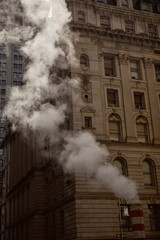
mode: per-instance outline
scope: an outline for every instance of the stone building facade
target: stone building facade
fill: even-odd
[[[80,69],[71,68],[71,78],[81,78],[81,89],[77,93],[84,103],[82,107],[77,105],[76,99],[72,98],[72,130],[77,131],[88,131],[94,134],[97,140],[106,146],[110,154],[108,160],[119,168],[121,173],[136,181],[138,186],[138,191],[143,208],[146,236],[148,240],[160,239],[160,101],[160,18],[158,1],[104,0],[67,0],[68,8],[72,13],[73,19],[71,26],[74,31],[79,33],[79,39],[75,47],[80,63]],[[84,173],[77,173],[73,176],[64,174],[61,168],[51,161],[48,151],[48,158],[43,159],[37,150],[33,151],[29,144],[21,138],[19,133],[7,137],[3,144],[5,160],[3,165],[5,186],[4,194],[5,202],[3,208],[2,226],[3,225],[2,239],[15,240],[49,240],[53,239],[60,240],[113,240],[121,233],[125,234],[127,239],[133,239],[133,234],[131,228],[129,210],[129,203],[117,198],[109,191],[102,186],[97,186],[94,178],[90,178]],[[125,209],[128,214],[123,214]]]

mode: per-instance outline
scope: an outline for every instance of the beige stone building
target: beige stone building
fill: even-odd
[[[117,166],[122,173],[137,182],[140,199],[143,207],[146,236],[148,240],[160,239],[160,23],[159,1],[138,0],[140,1],[122,0],[67,0],[68,8],[72,12],[73,20],[71,24],[72,29],[79,33],[79,40],[76,45],[77,56],[80,60],[80,69],[71,68],[71,77],[81,79],[81,89],[78,93],[84,103],[82,107],[77,107],[76,99],[72,98],[72,130],[77,131],[88,131],[93,133],[100,142],[106,145],[110,154],[108,160]],[[74,176],[64,175],[59,166],[55,166],[50,159],[42,159],[36,150],[32,151],[18,134],[6,138],[4,145],[5,160],[3,165],[5,186],[2,223],[3,227],[2,239],[15,240],[106,240],[114,240],[120,232],[126,235],[126,239],[134,239],[130,223],[129,204],[121,199],[117,199],[110,191],[101,186],[97,186],[94,178],[90,178],[84,173],[78,173]],[[127,210],[127,214],[123,215],[123,209]]]

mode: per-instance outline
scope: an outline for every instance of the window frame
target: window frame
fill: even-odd
[[[119,90],[114,88],[108,88],[107,86],[106,91],[106,95],[107,107],[112,108],[119,108],[120,107],[119,94]],[[115,96],[114,97],[116,98],[112,99],[109,99],[109,94],[114,94]],[[116,103],[112,105],[112,104],[108,102],[112,102],[111,101]]]
[[[145,94],[144,92],[137,91],[133,91],[133,95],[134,105],[134,109],[137,110],[137,109],[139,110],[143,109],[141,110],[146,110],[146,107]],[[137,98],[136,100],[136,97],[139,97],[137,96],[141,97],[141,100],[136,102]]]
[[[150,159],[146,159],[148,158],[144,159],[142,163],[143,175],[144,186],[147,187],[155,187],[156,185],[155,170],[155,168],[152,160]],[[145,180],[144,176],[149,176],[151,184],[150,182],[150,184],[146,183],[145,184]],[[145,172],[144,167],[144,163],[146,163],[149,167],[149,172]]]
[[[105,53],[103,58],[104,64],[104,76],[107,77],[116,77],[117,74],[116,73],[115,58],[115,56],[106,54]],[[106,74],[106,69],[110,69],[111,70],[111,74]],[[110,61],[110,68],[109,66],[109,62],[107,61]]]

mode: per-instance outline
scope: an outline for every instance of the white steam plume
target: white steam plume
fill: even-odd
[[[20,130],[26,135],[30,132],[35,136],[40,147],[44,147],[46,140],[50,143],[50,149],[60,149],[55,147],[61,145],[61,150],[56,152],[57,157],[66,170],[72,173],[78,170],[85,170],[89,176],[94,174],[98,182],[104,184],[115,193],[116,196],[123,198],[129,201],[138,201],[136,184],[123,176],[121,176],[117,169],[110,164],[104,165],[108,154],[107,150],[99,144],[91,134],[87,133],[82,133],[72,134],[63,129],[67,116],[68,118],[69,105],[67,99],[69,99],[69,86],[73,87],[73,82],[67,76],[65,79],[60,76],[59,71],[66,70],[77,62],[75,58],[75,52],[73,44],[73,35],[68,27],[71,17],[66,5],[65,0],[52,0],[48,1],[32,0],[20,0],[24,9],[26,18],[31,21],[31,26],[34,26],[29,37],[23,39],[25,43],[22,48],[25,57],[29,60],[23,80],[25,84],[20,88],[13,88],[11,92],[10,99],[3,115],[11,122],[13,131]],[[26,32],[28,31],[26,27]],[[12,36],[9,31],[10,36]]]

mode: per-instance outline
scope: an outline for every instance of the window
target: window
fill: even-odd
[[[19,55],[19,61],[22,61],[23,60],[23,56]]]
[[[19,87],[22,86],[22,82],[20,81],[18,81],[18,85]]]
[[[140,79],[139,68],[139,62],[137,61],[130,61],[130,68],[131,78],[134,79]]]
[[[13,81],[13,86],[17,86],[17,81]]]
[[[89,66],[89,59],[87,55],[86,54],[82,54],[80,57],[80,66],[83,68],[88,68]]]
[[[3,140],[3,138],[0,138],[0,142],[4,141]]]
[[[21,78],[22,78],[22,73],[18,73],[18,77]]]
[[[6,77],[6,72],[4,71],[2,71],[2,77]]]
[[[6,91],[5,89],[1,89],[1,95],[5,95]]]
[[[147,159],[143,161],[143,173],[144,185],[147,186],[153,186],[155,185],[154,170],[153,165],[150,159]]]
[[[18,60],[18,56],[16,55],[14,55],[14,60]]]
[[[0,149],[0,156],[4,155],[3,154],[3,149]]]
[[[149,138],[148,129],[148,123],[146,118],[142,116],[138,116],[140,117],[137,117],[136,121],[137,137],[139,143],[148,143]]]
[[[124,8],[128,8],[128,0],[122,0],[122,7]]]
[[[104,56],[104,64],[105,76],[113,76],[111,77],[115,76],[114,60],[114,59],[107,56]]]
[[[1,63],[2,68],[6,68],[6,63]]]
[[[0,118],[0,124],[4,124],[5,123],[5,119],[1,117]]]
[[[121,222],[120,220],[121,228],[123,228],[126,232],[127,230],[130,231],[132,226],[131,223],[130,210],[130,206],[127,204],[120,204],[120,214]]]
[[[120,117],[116,114],[111,114],[109,117],[109,132],[110,140],[113,141],[117,141],[117,142],[121,141],[121,122]]]
[[[134,92],[134,99],[135,109],[145,109],[145,104],[144,93],[140,92]]]
[[[101,16],[100,19],[100,24],[102,28],[105,28],[110,29],[111,28],[110,19],[109,17]]]
[[[142,11],[153,12],[152,5],[153,4],[147,1],[141,1],[141,9]]]
[[[1,86],[6,86],[6,80],[1,80]]]
[[[149,220],[150,224],[150,230],[153,231],[160,231],[160,220],[159,222],[160,216],[160,204],[149,204],[148,207]]]
[[[92,128],[92,117],[85,116],[84,118],[84,122],[85,128]]]
[[[86,22],[85,17],[85,13],[81,11],[78,13],[78,22],[85,23]]]
[[[120,158],[116,158],[113,163],[114,166],[116,166],[121,174],[127,176],[126,162],[122,159]]]
[[[16,17],[15,15],[15,23],[18,25],[23,25],[23,18],[22,17],[17,15]]]
[[[157,37],[158,33],[157,35],[157,26],[149,24],[148,26],[149,36],[153,37]]]
[[[107,99],[108,107],[119,107],[118,94],[118,90],[112,89],[107,89]]]
[[[13,74],[13,78],[17,78],[17,72],[14,72]]]
[[[1,98],[1,105],[5,105],[5,98]]]
[[[156,81],[159,82],[160,82],[160,64],[155,64],[155,69]]]
[[[22,70],[22,64],[19,64],[19,70]]]
[[[14,64],[13,67],[15,69],[17,69],[17,64]]]
[[[4,134],[4,128],[2,127],[0,127],[0,134]]]
[[[116,6],[117,4],[117,0],[93,0],[93,2],[102,3],[106,4],[107,5],[111,5]]]
[[[125,28],[126,32],[134,33],[135,31],[135,29],[134,22],[130,21],[125,21]]]

